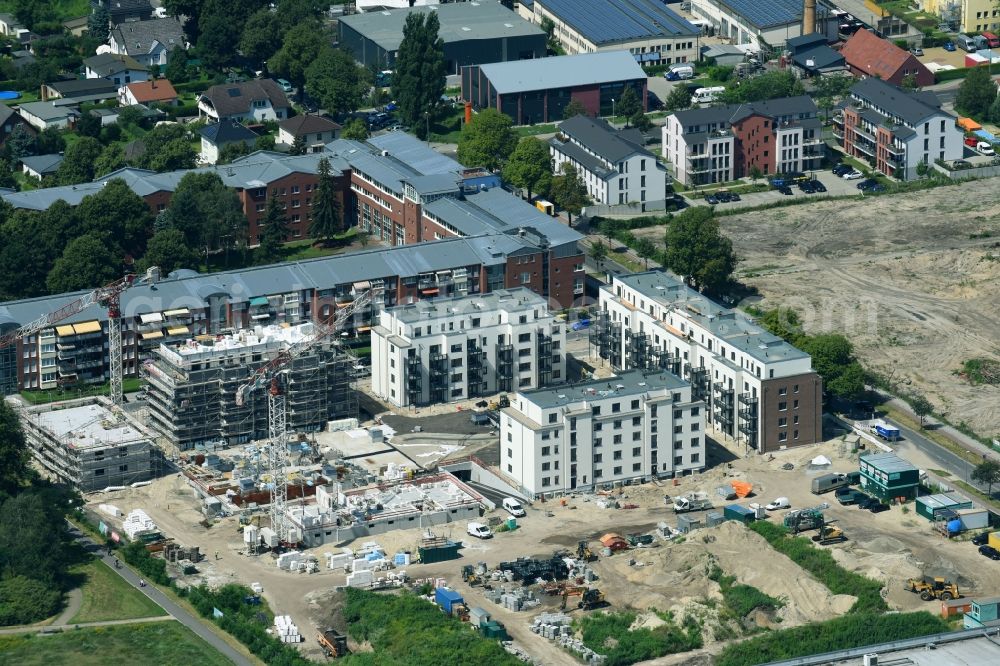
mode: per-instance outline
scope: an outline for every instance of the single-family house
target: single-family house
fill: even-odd
[[[181,23],[174,16],[141,21],[131,21],[118,24],[111,30],[109,41],[112,53],[129,55],[142,64],[147,66],[158,65],[162,67],[167,65],[170,51],[178,46],[187,48]]]
[[[56,173],[64,158],[62,154],[48,154],[44,155],[29,156],[21,158],[22,170],[25,174],[38,180],[48,175],[52,175]]]
[[[897,46],[891,42],[865,30],[858,30],[846,43],[841,51],[851,72],[856,75],[868,78],[876,78],[895,86],[902,86],[905,78],[909,76],[914,77],[917,88],[934,84],[934,74],[911,53]]]
[[[0,35],[12,37],[18,37],[23,33],[29,32],[14,15],[7,13],[0,13]]]
[[[149,76],[148,67],[139,63],[133,58],[127,55],[119,54],[105,53],[90,57],[84,60],[86,78],[91,79],[99,78],[106,79],[121,87],[133,82],[146,81]]]
[[[18,125],[24,126],[33,137],[37,131],[21,116],[10,107],[4,104],[0,104],[0,145],[4,145],[9,137]]]
[[[81,16],[65,20],[62,24],[65,29],[73,35],[78,37],[88,30],[88,16]]]
[[[42,101],[58,100],[57,105],[75,105],[88,102],[100,102],[116,99],[118,95],[118,86],[111,81],[104,79],[72,79],[47,83],[42,86]]]
[[[70,127],[75,124],[75,119],[79,116],[79,112],[71,106],[57,105],[51,101],[24,102],[18,106],[18,113],[33,127],[40,131],[53,127],[60,129]]]
[[[238,121],[227,118],[219,122],[207,126],[201,130],[201,159],[204,163],[215,164],[218,160],[220,154],[227,145],[238,143],[242,143],[249,148],[253,147],[258,136]]]
[[[151,80],[131,83],[122,88],[120,96],[120,101],[123,106],[129,106],[137,104],[149,104],[156,103],[170,105],[178,105],[178,94],[168,79],[151,79]]]
[[[339,135],[341,126],[337,123],[322,116],[305,114],[292,117],[280,122],[277,143],[288,146],[293,145],[296,139],[302,138],[307,152],[322,152],[324,145],[336,139]]]
[[[242,121],[260,122],[270,120],[282,120],[288,118],[290,105],[286,95],[275,81],[270,79],[261,79],[236,83],[215,85],[207,89],[198,99],[199,115],[217,121],[228,119]]]

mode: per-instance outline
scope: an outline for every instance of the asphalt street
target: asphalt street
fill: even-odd
[[[907,445],[914,447],[941,465],[940,469],[950,472],[957,479],[963,480],[984,493],[988,490],[985,486],[971,480],[971,473],[975,469],[975,465],[962,458],[925,437],[919,433],[903,426],[898,423],[884,417],[884,420],[899,428],[901,435],[906,439],[897,448],[904,449],[900,452],[905,455],[905,449]]]
[[[71,534],[93,554],[101,559],[126,581],[160,606],[168,613],[208,643],[238,666],[253,666],[251,661],[239,653],[202,623],[199,619],[175,603],[153,585],[139,586],[140,577],[130,568],[123,565],[119,570],[114,567],[115,556],[109,556],[104,548],[89,537],[83,534],[72,525],[70,529]]]

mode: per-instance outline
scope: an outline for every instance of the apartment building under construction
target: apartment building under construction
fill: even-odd
[[[236,389],[248,379],[252,371],[273,359],[290,346],[306,339],[312,333],[313,324],[260,326],[231,334],[199,336],[177,346],[161,345],[143,366],[148,379],[147,402],[150,425],[181,451],[203,443],[237,444],[268,437],[267,394],[265,388],[252,392],[241,406],[236,403]],[[352,384],[354,358],[342,350],[338,341],[332,339],[290,362],[279,377],[286,396],[288,431],[293,432],[313,432],[321,429],[328,420],[357,415],[357,396]]]

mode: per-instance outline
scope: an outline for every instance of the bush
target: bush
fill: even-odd
[[[22,576],[15,576],[0,581],[0,626],[7,626],[33,623],[54,615],[60,608],[63,596],[59,589],[45,583]]]
[[[690,617],[682,628],[665,616],[659,616],[667,623],[653,628],[628,629],[636,619],[636,613],[628,611],[598,613],[582,617],[578,622],[583,642],[588,648],[606,656],[603,666],[623,666],[667,655],[690,651],[702,647],[703,641],[700,627]]]
[[[934,73],[935,83],[939,83],[951,80],[964,79],[969,72],[969,68],[959,68],[952,70],[940,70]]]
[[[764,537],[775,549],[789,557],[793,561],[820,581],[834,594],[843,594],[855,596],[857,600],[850,610],[851,613],[879,613],[889,609],[881,595],[882,584],[864,576],[848,571],[836,563],[829,551],[816,548],[809,539],[802,537],[789,537],[785,528],[763,521],[756,521],[749,528]]]
[[[166,571],[166,561],[153,557],[142,542],[134,541],[125,546],[120,552],[123,560],[140,571],[144,577],[155,583],[162,585],[171,585],[171,580]]]
[[[784,601],[770,596],[755,587],[738,583],[735,576],[725,575],[721,568],[713,564],[709,569],[708,577],[719,584],[726,605],[735,617],[744,618],[756,609],[775,610],[784,606]]]
[[[946,622],[926,612],[878,615],[866,613],[849,615],[824,622],[770,632],[743,642],[727,646],[715,660],[716,666],[746,666],[874,644],[911,638],[950,630]]]

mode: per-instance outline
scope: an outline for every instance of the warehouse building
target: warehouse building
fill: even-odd
[[[814,25],[803,31],[804,0],[768,0],[764,2],[757,0],[690,0],[691,14],[706,23],[710,34],[730,40],[735,44],[748,45],[756,52],[768,49],[783,49],[787,40],[815,32],[823,34],[830,41],[836,41],[838,33],[838,19],[827,6],[815,1]]]
[[[698,61],[700,28],[694,26],[658,0],[534,0],[531,10],[532,21],[540,25],[543,19],[550,19],[554,25],[554,34],[568,54],[626,50],[642,65],[657,65]]]
[[[501,414],[500,469],[520,484],[522,492],[530,496],[594,489],[603,486],[682,476],[704,468],[706,460],[703,402],[693,397],[691,384],[665,371],[629,371],[618,376],[561,387],[518,392]]]
[[[541,387],[566,382],[565,324],[556,320],[545,299],[526,289],[521,288],[474,296],[434,299],[388,309],[381,313],[379,323],[372,331],[372,391],[378,396],[400,407],[433,403],[444,403],[509,391]]]
[[[153,437],[137,424],[125,421],[111,410],[110,402],[104,398],[87,398],[25,408],[21,413],[21,422],[35,462],[57,481],[71,485],[82,493],[100,491],[109,487],[126,486],[151,479],[154,474],[154,449],[151,443]]]
[[[661,270],[614,277],[613,284],[601,287],[599,294],[601,315],[591,329],[591,342],[599,355],[617,369],[663,369],[691,383],[692,401],[704,401],[708,409],[704,421],[722,434],[746,445],[747,449],[763,453],[822,441],[822,380],[812,368],[809,355],[763,329],[740,312],[715,303],[674,276]]]
[[[252,391],[241,406],[236,404],[236,392],[254,370],[278,357],[291,346],[309,340],[315,325],[306,323],[295,326],[261,326],[227,335],[205,335],[174,346],[160,345],[144,366],[144,376],[148,379],[147,405],[152,426],[179,450],[187,450],[204,443],[237,444],[268,437],[268,400],[265,390]],[[339,349],[339,340],[330,339],[297,357],[285,366],[281,381],[286,397],[286,419],[289,432],[311,432],[321,430],[329,420],[357,416],[357,396],[351,385],[354,360]]]
[[[463,66],[492,62],[502,62],[545,57],[547,37],[544,32],[498,2],[460,2],[434,6],[370,12],[340,17],[338,24],[338,37],[340,45],[352,52],[357,60],[366,66],[384,70],[393,68],[402,38],[406,17],[413,12],[436,12],[440,23],[439,35],[443,40],[447,74],[458,74]]]
[[[518,126],[556,121],[563,118],[563,110],[573,99],[582,103],[589,115],[611,115],[614,110],[614,100],[620,100],[625,87],[632,87],[645,111],[647,76],[633,57],[623,50],[546,58],[538,60],[487,64],[462,68],[462,97],[477,109],[494,108],[511,117]]]

